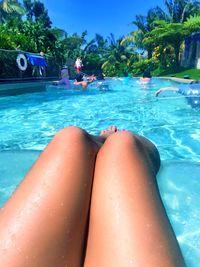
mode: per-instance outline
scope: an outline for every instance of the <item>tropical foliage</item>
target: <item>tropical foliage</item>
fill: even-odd
[[[73,64],[77,56],[81,56],[85,67],[84,71],[92,73],[102,71],[107,76],[140,75],[144,69],[148,67],[152,70],[164,69],[174,67],[179,68],[181,55],[183,48],[184,39],[195,32],[200,32],[200,4],[198,1],[186,0],[164,0],[165,6],[165,11],[158,6],[149,10],[146,15],[136,15],[132,23],[135,30],[126,36],[116,39],[112,33],[106,38],[97,33],[92,40],[87,41],[87,30],[80,34],[75,33],[70,35],[63,29],[52,27],[52,23],[47,10],[42,2],[34,0],[25,0],[21,1],[13,0],[2,0],[0,3],[0,48],[4,49],[17,50],[39,53],[42,50],[47,57],[53,59],[55,63],[60,67],[65,64],[69,64],[73,73]]]
[[[4,22],[14,16],[19,16],[24,14],[25,12],[25,10],[23,6],[17,1],[6,0],[2,0],[1,2],[0,0],[0,23]]]

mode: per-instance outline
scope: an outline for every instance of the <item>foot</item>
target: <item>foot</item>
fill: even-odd
[[[100,136],[105,138],[105,139],[112,134],[118,131],[117,127],[115,126],[110,126],[106,129],[101,131]]]
[[[93,141],[97,144],[98,148],[100,148],[102,146],[106,139],[108,137],[112,134],[118,131],[117,127],[115,126],[110,126],[106,129],[101,131],[99,136],[92,136]]]

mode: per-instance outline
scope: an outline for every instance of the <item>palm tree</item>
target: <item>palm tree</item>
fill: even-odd
[[[189,33],[183,25],[187,20],[189,25],[195,20],[190,17],[195,17],[195,14],[199,14],[200,10],[200,2],[196,1],[188,0],[165,0],[165,4],[168,12],[164,14],[162,21],[153,23],[151,23],[152,29],[144,35],[143,44],[148,47],[153,48],[159,44],[161,48],[162,47],[170,45],[173,48],[175,56],[175,65],[179,68],[179,60],[180,48],[182,43],[184,39],[187,35],[192,33],[192,31]],[[197,24],[198,26],[198,17],[196,17],[194,29],[198,29]],[[191,19],[188,21],[189,17]]]
[[[182,23],[187,20],[188,17],[196,14],[199,13],[200,7],[200,2],[191,0],[165,0],[165,3],[168,13],[167,15],[169,22],[176,23]]]
[[[122,42],[123,38],[124,37],[122,37],[117,40],[115,40],[115,38],[113,34],[109,34],[111,35],[108,38],[108,42],[109,46],[105,54],[104,53],[103,63],[102,67],[105,74],[113,76],[114,75],[124,75],[125,72],[128,72],[129,68],[129,62],[135,54],[135,48],[130,46],[128,46],[124,43]]]
[[[187,36],[188,32],[185,28],[184,24],[178,23],[168,23],[165,21],[157,21],[154,23],[155,27],[150,33],[146,34],[146,35],[143,41],[146,46],[151,45],[152,47],[156,47],[160,46],[161,47],[163,51],[161,51],[163,57],[164,55],[164,49],[169,45],[170,45],[172,49],[173,47],[175,58],[174,66],[179,67],[179,60],[180,48],[183,41],[186,36]]]
[[[15,13],[13,14],[23,15],[25,11],[21,4],[16,0],[17,1],[11,0],[4,0],[0,1],[0,23],[2,23],[6,20],[9,15]]]
[[[137,25],[137,31],[135,31],[124,37],[122,41],[122,44],[131,44],[137,47],[138,49],[143,50],[147,50],[148,54],[148,58],[151,58],[152,54],[152,50],[151,46],[145,47],[143,41],[145,34],[149,33],[153,28],[153,22],[156,20],[166,20],[167,18],[167,16],[163,10],[158,6],[154,7],[156,8],[152,8],[148,11],[147,16],[140,15],[136,15],[135,20],[131,23],[134,24],[136,27]]]
[[[184,22],[184,27],[188,30],[190,34],[193,32],[199,32],[200,30],[200,13],[199,15],[191,16]]]
[[[137,26],[137,28],[143,32],[144,34],[151,31],[153,28],[152,23],[156,20],[166,20],[167,18],[167,17],[164,11],[158,6],[154,7],[156,8],[152,8],[148,11],[147,16],[140,15],[136,15],[136,18],[132,23]]]

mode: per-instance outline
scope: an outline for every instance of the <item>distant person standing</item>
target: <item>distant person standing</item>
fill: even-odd
[[[32,76],[39,77],[37,76],[44,77],[46,76],[46,70],[47,64],[44,56],[44,52],[40,52],[39,56],[38,54],[33,54],[27,53],[26,55],[29,61],[32,66]]]
[[[41,50],[40,55],[44,60],[43,61],[43,65],[42,63],[39,67],[39,72],[40,76],[46,77],[46,70],[47,64],[45,59],[44,52],[42,52]]]
[[[81,58],[78,57],[75,62],[75,65],[74,66],[78,74],[79,73],[80,73],[82,69],[83,65]]]

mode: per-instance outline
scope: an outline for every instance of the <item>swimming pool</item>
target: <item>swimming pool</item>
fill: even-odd
[[[200,235],[199,230],[200,220],[198,215],[200,211],[196,203],[200,203],[198,179],[200,156],[200,109],[194,109],[188,105],[184,97],[173,92],[167,93],[162,97],[155,98],[155,91],[161,87],[176,86],[175,82],[154,78],[150,84],[140,85],[137,79],[111,79],[104,81],[107,85],[106,90],[99,90],[96,83],[90,85],[87,91],[69,90],[59,87],[48,85],[46,92],[41,92],[10,97],[0,97],[0,141],[1,159],[1,164],[11,161],[11,166],[18,166],[12,164],[13,160],[27,158],[27,166],[31,164],[37,153],[32,150],[42,150],[57,131],[65,126],[74,125],[82,127],[92,134],[97,134],[109,125],[116,125],[120,129],[126,129],[131,130],[147,137],[158,147],[165,168],[161,170],[159,182],[163,199],[189,267],[195,267],[200,260]],[[0,206],[23,176],[19,174],[19,178],[13,182],[5,183],[9,178],[10,171],[3,169],[3,178],[0,182]],[[15,151],[14,158],[11,152]],[[23,154],[24,149],[27,153]],[[25,172],[26,167],[21,173]]]

